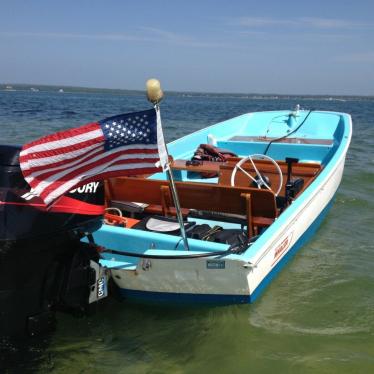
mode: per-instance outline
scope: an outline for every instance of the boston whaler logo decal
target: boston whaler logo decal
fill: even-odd
[[[274,259],[272,265],[272,266],[279,260],[283,253],[287,252],[286,251],[289,247],[292,239],[293,233],[294,232],[291,232],[287,234],[286,235],[280,242],[276,247],[274,251]]]
[[[69,191],[69,193],[95,193],[99,184],[99,182],[92,182],[77,188]]]

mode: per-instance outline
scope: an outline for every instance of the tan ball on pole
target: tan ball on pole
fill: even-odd
[[[160,81],[152,78],[153,79],[149,79],[146,83],[147,95],[148,100],[155,105],[159,103],[162,100],[163,96],[163,92],[160,85]]]

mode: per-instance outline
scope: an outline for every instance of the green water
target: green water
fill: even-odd
[[[172,139],[207,125],[249,111],[293,108],[297,102],[303,107],[348,112],[352,114],[354,125],[354,137],[347,158],[344,176],[334,205],[313,240],[303,247],[254,304],[219,307],[180,307],[132,304],[111,299],[100,305],[95,315],[81,318],[58,314],[58,330],[49,337],[25,343],[23,347],[10,347],[7,357],[3,356],[3,372],[70,373],[348,373],[374,373],[374,268],[373,241],[374,125],[374,98],[343,98],[343,101],[320,97],[260,98],[237,96],[190,96],[174,95],[165,101],[163,114],[166,136]],[[22,142],[44,133],[126,110],[143,109],[146,105],[143,96],[134,94],[78,93],[59,95],[55,93],[9,93],[0,93],[0,103],[3,109],[0,118],[0,129],[4,142]],[[15,124],[10,130],[8,123]]]

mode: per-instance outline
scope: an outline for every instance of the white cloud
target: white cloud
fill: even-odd
[[[330,18],[308,17],[302,17],[286,19],[282,19],[270,17],[241,17],[232,21],[231,24],[237,25],[249,28],[285,27],[294,28],[307,27],[317,29],[364,29],[373,28],[374,24],[350,21],[350,20]]]
[[[76,39],[97,40],[120,41],[148,42],[157,43],[166,43],[181,46],[186,46],[200,48],[229,48],[236,47],[231,43],[225,43],[220,41],[210,40],[203,40],[180,34],[155,28],[147,27],[141,27],[133,34],[128,34],[124,33],[120,34],[93,34],[71,33],[39,32],[0,32],[0,37],[21,37],[40,38],[63,39]]]
[[[31,37],[48,38],[71,39],[84,39],[101,40],[138,41],[153,41],[150,37],[141,36],[137,35],[123,34],[91,34],[69,33],[37,32],[0,32],[0,36],[13,37]]]
[[[348,20],[341,19],[325,18],[317,18],[305,17],[300,19],[300,22],[304,25],[315,28],[322,29],[352,29],[369,28],[373,26],[369,24],[361,22],[355,22]]]
[[[241,26],[250,27],[256,27],[279,26],[294,26],[298,24],[293,20],[285,20],[276,18],[256,17],[241,17],[233,21],[233,24],[237,24]]]

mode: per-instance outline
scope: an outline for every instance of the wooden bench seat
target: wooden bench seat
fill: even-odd
[[[245,221],[248,228],[248,235],[251,237],[258,227],[267,226],[271,224],[277,216],[275,197],[271,191],[248,187],[232,187],[214,184],[187,182],[176,182],[177,189],[181,207],[183,210],[188,209],[217,212],[238,215],[245,217]],[[113,199],[117,200],[141,202],[151,205],[153,212],[155,212],[154,206],[160,206],[163,214],[168,215],[175,213],[174,204],[171,195],[169,181],[161,180],[144,179],[128,177],[123,177],[107,181],[110,185],[110,193]]]

